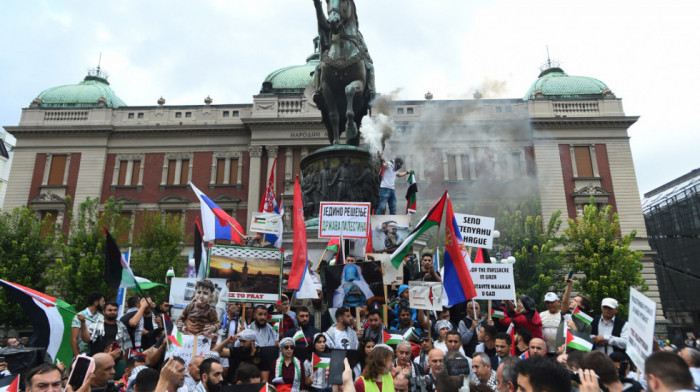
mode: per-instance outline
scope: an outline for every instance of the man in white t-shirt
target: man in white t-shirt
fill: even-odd
[[[400,170],[404,162],[400,157],[390,161],[384,161],[380,152],[378,156],[382,163],[381,181],[379,193],[379,201],[375,215],[383,215],[388,202],[390,215],[396,215],[396,206],[395,183],[396,177],[402,177],[407,175],[413,171],[400,171]]]
[[[547,345],[547,350],[548,356],[555,356],[557,351],[556,343],[557,337],[557,331],[562,317],[560,311],[560,300],[557,294],[551,292],[547,292],[544,298],[545,305],[547,310],[540,312],[540,317],[542,321],[542,331],[543,337]]]

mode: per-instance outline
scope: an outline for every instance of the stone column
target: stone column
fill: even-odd
[[[249,168],[248,199],[247,220],[245,224],[249,232],[253,212],[257,212],[259,208],[260,198],[260,191],[261,177],[264,173],[261,173],[261,166],[262,146],[249,146],[250,163]]]

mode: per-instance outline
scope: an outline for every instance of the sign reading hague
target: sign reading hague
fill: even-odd
[[[370,218],[370,212],[371,204],[360,202],[320,202],[319,225],[319,238],[336,238],[340,237],[342,232],[343,238],[365,239],[369,236]]]
[[[494,225],[495,225],[495,218],[454,213],[464,244],[467,246],[490,249],[492,249]]]

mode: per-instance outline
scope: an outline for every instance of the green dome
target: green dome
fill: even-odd
[[[262,84],[261,93],[282,94],[303,94],[306,88],[313,83],[313,73],[320,61],[320,54],[319,39],[318,36],[313,40],[315,49],[313,53],[306,58],[306,64],[289,66],[274,71],[267,76]]]
[[[557,67],[552,67],[541,72],[538,78],[532,85],[525,96],[523,100],[530,100],[540,98],[556,100],[563,99],[598,99],[613,95],[603,82],[593,78],[582,76],[568,76],[562,69]]]
[[[38,107],[53,108],[87,108],[100,106],[100,99],[104,98],[104,104],[106,107],[115,108],[127,105],[113,92],[110,87],[105,74],[98,67],[95,71],[90,71],[83,81],[77,84],[61,86],[50,88],[40,93],[38,97],[41,101]]]

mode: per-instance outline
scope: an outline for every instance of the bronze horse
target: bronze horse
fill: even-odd
[[[318,22],[321,51],[321,62],[315,73],[316,90],[313,99],[322,113],[322,119],[327,129],[330,143],[336,145],[340,144],[340,134],[347,132],[348,145],[358,146],[360,139],[359,129],[363,117],[368,113],[370,101],[374,94],[373,73],[372,62],[362,36],[359,30],[354,0],[326,0],[328,11],[328,18],[324,15],[320,0],[314,0]]]

